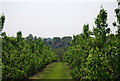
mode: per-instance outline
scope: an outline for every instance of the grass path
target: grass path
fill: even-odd
[[[45,68],[43,72],[40,72],[34,76],[29,79],[71,79],[70,75],[69,74],[69,70],[66,64],[67,63],[60,62],[56,62],[51,64],[50,64]]]

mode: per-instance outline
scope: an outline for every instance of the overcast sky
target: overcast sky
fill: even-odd
[[[113,16],[115,16],[114,9],[117,8],[117,2],[113,1],[105,2],[99,2],[92,0],[94,1],[88,2],[84,2],[88,0],[81,0],[81,2],[77,0],[66,0],[62,1],[58,0],[57,2],[54,0],[42,0],[38,2],[33,1],[21,2],[1,2],[0,5],[0,13],[2,13],[3,12],[6,16],[6,20],[4,30],[9,36],[15,36],[17,31],[22,31],[24,37],[30,35],[28,34],[33,34],[34,36],[43,37],[54,37],[59,36],[61,37],[66,36],[70,36],[80,34],[82,31],[83,25],[88,23],[89,24],[90,24],[91,31],[94,25],[94,20],[99,12],[101,6],[102,4],[104,9],[105,8],[108,12],[108,22],[110,25],[108,26],[112,29],[113,33],[114,33],[116,29],[113,27],[111,23],[115,21],[117,19]]]

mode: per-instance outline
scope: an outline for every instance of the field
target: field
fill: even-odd
[[[31,34],[25,38],[20,30],[17,32],[15,38],[13,35],[12,37],[6,34],[6,32],[2,32],[2,30],[4,26],[5,19],[5,15],[3,13],[0,17],[0,28],[0,73],[3,81],[10,81],[10,80],[14,81],[26,79],[38,80],[43,79],[57,79],[55,80],[61,79],[61,80],[65,79],[78,81],[85,80],[90,80],[90,81],[94,80],[98,81],[111,80],[116,81],[120,79],[120,9],[118,8],[114,9],[116,20],[115,22],[111,23],[116,29],[116,33],[112,33],[111,31],[112,31],[108,24],[109,24],[107,20],[108,18],[108,12],[102,6],[98,14],[95,19],[93,28],[91,31],[89,24],[84,24],[82,33],[76,35],[63,37],[43,38],[35,36]],[[120,6],[120,1],[116,1],[118,2],[118,6]]]

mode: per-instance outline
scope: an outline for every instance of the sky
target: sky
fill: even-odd
[[[94,25],[94,21],[96,17],[100,10],[101,6],[102,5],[104,9],[106,9],[108,13],[108,20],[109,26],[107,27],[110,27],[112,31],[111,33],[115,33],[116,30],[117,29],[112,26],[112,22],[116,21],[114,10],[115,9],[117,8],[117,2],[113,0],[100,1],[90,0],[88,3],[87,0],[46,0],[39,0],[41,1],[33,0],[35,1],[30,0],[22,1],[22,0],[19,2],[20,1],[11,0],[11,2],[9,2],[6,0],[0,2],[0,13],[4,13],[6,17],[5,25],[3,31],[4,31],[10,36],[16,36],[16,34],[18,31],[22,31],[23,37],[25,37],[29,35],[29,34],[33,34],[33,36],[43,37],[47,38],[48,37],[59,37],[76,35],[82,33],[82,29],[84,24],[89,24],[90,28],[91,31]]]

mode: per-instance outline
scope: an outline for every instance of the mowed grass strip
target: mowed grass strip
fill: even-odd
[[[72,79],[71,78],[69,74],[69,69],[67,67],[66,63],[62,62],[57,62],[55,63],[49,65],[51,66],[48,66],[41,74],[41,72],[34,76],[33,77],[33,78],[31,76],[31,79]]]
[[[61,62],[57,62],[59,63],[55,63],[52,67],[49,68],[51,69],[48,69],[47,74],[46,72],[42,78],[43,79],[70,79],[70,76],[68,71],[69,71],[65,63]]]

